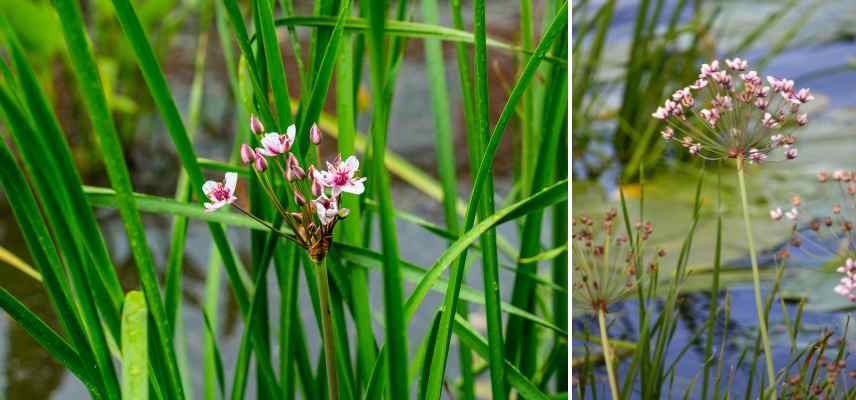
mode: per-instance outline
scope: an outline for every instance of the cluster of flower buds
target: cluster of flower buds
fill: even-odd
[[[660,132],[665,140],[676,140],[693,155],[710,160],[741,158],[753,164],[765,161],[773,150],[781,147],[787,160],[795,159],[798,155],[795,136],[777,131],[807,125],[808,115],[800,112],[800,106],[814,99],[809,89],[794,90],[794,81],[767,76],[767,87],[756,71],[746,71],[749,63],[739,58],[725,60],[727,69],[721,69],[718,59],[701,66],[699,77],[693,84],[678,90],[660,107],[651,115],[655,118],[662,120],[668,125]]]
[[[297,157],[291,152],[297,133],[294,124],[288,127],[285,134],[266,132],[263,125],[255,116],[251,116],[250,128],[253,133],[260,136],[260,147],[254,148],[244,143],[240,150],[241,160],[244,165],[250,165],[265,192],[293,233],[284,235],[306,249],[313,261],[323,260],[329,248],[335,223],[349,214],[349,210],[340,206],[343,192],[358,195],[363,194],[366,177],[358,177],[359,161],[354,155],[342,160],[339,154],[332,162],[327,162],[325,171],[310,165],[304,169]],[[204,204],[206,211],[214,211],[225,206],[230,205],[271,229],[275,229],[270,224],[234,204],[237,179],[237,173],[228,172],[223,182],[207,181],[203,187],[203,191],[210,201]],[[291,194],[284,199],[276,195],[274,173],[281,174]],[[321,131],[314,123],[308,133],[310,142],[317,146],[321,140]]]
[[[573,267],[573,295],[578,304],[591,311],[606,310],[608,305],[620,300],[639,283],[643,265],[645,270],[652,272],[657,270],[660,259],[666,255],[665,250],[661,249],[645,263],[644,249],[654,229],[651,222],[639,222],[635,224],[634,243],[628,236],[615,234],[618,213],[614,208],[605,213],[600,224],[587,215],[572,219],[572,246],[574,250]]]

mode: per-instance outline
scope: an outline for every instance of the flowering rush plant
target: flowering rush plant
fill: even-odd
[[[846,259],[836,272],[843,274],[833,291],[856,304],[856,241],[854,234],[854,222],[856,222],[856,171],[839,169],[832,172],[820,171],[817,175],[817,181],[824,186],[832,186],[831,191],[839,196],[840,201],[824,205],[825,213],[818,215],[807,216],[800,212],[801,205],[800,196],[792,196],[789,210],[784,212],[782,206],[770,210],[770,217],[776,221],[792,222],[791,235],[789,246],[799,248],[802,253],[820,260],[826,260],[832,257]]]
[[[251,169],[257,176],[261,186],[292,232],[287,234],[276,229],[270,224],[236,204],[237,173],[227,172],[222,182],[208,180],[203,186],[203,190],[209,201],[203,204],[208,213],[230,205],[277,233],[296,243],[307,250],[311,259],[317,263],[324,259],[331,243],[333,229],[338,221],[348,216],[350,210],[339,206],[343,192],[358,195],[363,194],[366,177],[358,177],[359,160],[353,155],[343,161],[339,155],[333,160],[326,163],[326,170],[310,165],[304,168],[291,150],[295,142],[296,130],[294,124],[288,127],[285,134],[266,132],[261,122],[253,114],[250,121],[250,128],[253,133],[261,136],[260,147],[253,148],[247,144],[242,144],[240,150],[241,160],[244,165],[252,165]],[[281,174],[289,189],[291,197],[282,199],[274,193],[275,174]],[[321,131],[314,123],[309,131],[310,143],[318,145],[321,139]]]
[[[600,221],[586,215],[572,219],[572,247],[574,255],[573,294],[577,306],[593,313],[606,312],[609,305],[622,299],[640,284],[642,274],[646,272],[656,275],[660,260],[667,254],[661,247],[653,256],[646,254],[647,243],[653,232],[653,224],[649,221],[635,223],[637,243],[632,243],[628,236],[617,234],[615,225],[618,214],[614,208],[605,213]]]
[[[702,65],[697,80],[688,86],[677,90],[651,116],[668,124],[661,132],[664,139],[677,141],[691,154],[707,160],[735,159],[748,246],[751,260],[755,300],[769,383],[776,381],[764,314],[760,286],[760,275],[757,256],[753,241],[746,186],[744,175],[746,162],[753,164],[765,161],[774,150],[782,148],[785,159],[791,160],[797,158],[796,137],[791,134],[791,129],[805,126],[808,122],[808,115],[801,112],[800,107],[815,98],[808,88],[795,89],[793,80],[768,76],[765,82],[757,72],[748,68],[748,62],[739,58],[725,60],[725,66],[721,67],[718,60]],[[777,398],[774,387],[772,400]]]
[[[725,60],[725,68],[716,60],[701,66],[698,79],[690,85],[678,90],[660,107],[651,115],[655,118],[662,120],[669,125],[661,131],[663,139],[677,141],[692,154],[708,160],[740,158],[752,163],[764,162],[770,153],[779,148],[783,150],[786,159],[797,158],[796,137],[789,133],[789,129],[801,127],[808,123],[808,116],[800,111],[800,106],[814,99],[809,88],[796,89],[792,80],[767,76],[765,81],[755,70],[748,70],[748,62],[739,58]]]

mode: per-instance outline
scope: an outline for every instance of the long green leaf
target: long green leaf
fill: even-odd
[[[148,368],[147,333],[147,312],[145,300],[143,294],[138,291],[130,291],[126,296],[123,305],[121,334],[122,352],[122,399],[148,400]]]
[[[47,293],[63,327],[79,349],[76,353],[82,353],[85,362],[94,364],[94,356],[81,325],[81,320],[76,309],[73,305],[67,282],[63,278],[65,273],[62,268],[45,225],[41,219],[35,199],[28,188],[23,174],[5,145],[0,145],[0,184],[15,217],[22,230],[23,236],[35,264],[41,273]],[[103,386],[94,383],[99,381],[97,368],[81,363],[80,368],[71,369],[86,385],[94,397],[106,397]],[[19,318],[7,308],[7,311],[16,319],[27,318],[23,313]],[[57,352],[50,352],[57,357],[63,356]]]
[[[197,193],[200,199],[205,197],[202,191],[203,177],[196,161],[196,156],[192,148],[188,135],[169,90],[167,83],[141,25],[132,6],[128,0],[114,0],[113,4],[120,23],[139,63],[143,76],[163,119],[169,133],[176,147],[182,166],[190,178],[191,184],[198,189]],[[209,226],[212,238],[220,253],[238,304],[243,311],[249,307],[249,298],[247,289],[241,278],[237,263],[221,226],[212,222]],[[148,304],[151,309],[153,304]]]
[[[103,154],[109,178],[117,194],[117,203],[128,237],[142,287],[155,324],[157,342],[166,364],[156,369],[165,376],[164,383],[171,397],[183,399],[184,395],[172,339],[170,334],[171,330],[162,301],[152,258],[147,242],[139,213],[134,203],[130,178],[96,65],[91,51],[78,5],[68,0],[56,0],[54,4],[62,21],[63,30],[75,74],[81,89],[82,96]]]
[[[512,364],[507,360],[503,360],[505,375],[510,385],[515,388],[522,398],[530,400],[546,400],[550,398],[541,391]],[[489,357],[489,341],[483,338],[464,320],[460,316],[456,316],[454,328],[458,338],[470,347],[483,358]]]
[[[409,320],[415,313],[428,291],[440,282],[444,270],[468,248],[471,244],[477,240],[488,230],[500,224],[517,218],[528,213],[532,210],[549,206],[567,199],[568,181],[563,180],[524,200],[499,211],[461,235],[460,239],[450,245],[447,249],[424,274],[414,288],[405,305],[405,320]],[[385,381],[381,376],[388,367],[388,359],[380,355],[373,368],[365,398],[370,400],[384,389]],[[345,249],[348,247],[337,243],[336,247]],[[386,353],[386,346],[380,352]]]
[[[385,35],[409,38],[433,38],[445,41],[474,44],[474,34],[462,30],[454,29],[433,24],[427,24],[408,21],[385,20]],[[335,25],[337,19],[327,16],[295,16],[277,19],[276,26],[297,26],[322,27]],[[368,33],[371,29],[370,19],[352,17],[345,20],[345,29],[361,33]],[[488,46],[495,48],[519,53],[530,54],[532,50],[508,44],[488,37],[486,41]],[[566,64],[566,60],[550,56],[545,58],[553,63]]]
[[[531,174],[527,180],[531,190],[538,190],[548,184],[555,177],[556,158],[559,153],[556,149],[567,130],[563,128],[567,106],[567,72],[556,68],[551,80],[551,96],[547,101],[545,107],[545,126],[541,128],[542,135],[533,170],[525,172]],[[508,318],[506,330],[506,357],[513,362],[519,361],[518,365],[522,373],[531,377],[535,369],[535,353],[523,350],[535,335],[532,331],[533,327],[517,318]],[[519,257],[523,259],[536,257],[541,249],[541,239],[543,212],[528,214],[523,224]],[[516,274],[512,292],[512,304],[531,312],[534,311],[536,293],[534,283],[526,274]],[[554,46],[554,52],[562,54],[567,51],[566,35],[560,35]],[[518,261],[517,270],[524,272],[536,273],[537,261],[529,263]],[[559,169],[566,169],[563,164]]]
[[[480,206],[483,215],[493,207],[492,200],[493,193],[490,174],[493,157],[504,132],[505,127],[516,108],[517,102],[522,95],[546,52],[565,27],[567,20],[567,4],[565,3],[557,14],[529,61],[520,78],[512,91],[496,125],[485,150],[475,179],[470,202],[466,213],[464,229],[467,230],[474,223],[476,206],[482,197],[488,202]],[[502,340],[497,323],[501,324],[501,320],[498,316],[498,307],[491,303],[498,302],[498,283],[488,262],[490,253],[485,253],[485,288],[493,287],[495,291],[491,297],[486,297],[489,321],[493,320],[494,330],[489,329],[489,338],[493,341],[491,345],[491,360],[492,386],[496,396],[499,389],[504,394],[502,372],[504,367],[498,360],[505,359],[499,347]],[[432,377],[429,388],[430,399],[435,399],[439,397],[445,369],[446,350],[451,337],[451,314],[442,316],[439,339],[445,341],[437,347],[439,351],[435,352],[436,362],[432,362]],[[477,82],[480,87],[475,96],[479,104],[479,118],[487,116],[486,83],[484,73],[485,64],[483,46],[477,45],[476,70]],[[453,285],[447,293],[444,303],[445,309],[454,311],[457,301],[457,288],[462,280],[466,256],[464,251],[450,274],[450,281]],[[480,9],[474,10],[477,24],[476,32],[480,35],[484,35],[483,17],[483,4],[475,3]],[[481,121],[480,130],[487,131],[486,121]],[[491,246],[483,242],[483,252]],[[486,290],[485,295],[490,296]]]
[[[55,332],[43,321],[12,295],[5,288],[0,288],[0,307],[51,355],[83,382],[94,396],[98,397],[98,391],[88,379],[84,379],[88,374],[82,364],[76,351],[60,336]]]
[[[355,117],[356,107],[354,103],[353,87],[354,83],[353,68],[353,42],[351,34],[342,39],[336,69],[336,119],[338,131],[337,147],[342,157],[346,158],[356,153],[356,134]],[[367,274],[363,270],[355,269],[350,271],[350,278],[352,297],[351,302],[354,308],[353,315],[357,333],[357,391],[359,392],[364,382],[370,375],[376,356],[376,345],[371,324],[371,310],[369,302],[369,288]],[[350,210],[349,217],[343,220],[333,237],[355,245],[361,244],[363,240],[360,229],[361,223],[361,205],[359,199],[353,196],[345,196],[342,200],[342,206]]]
[[[380,206],[380,222],[382,247],[385,258],[385,266],[383,275],[385,327],[385,340],[388,351],[388,362],[396,368],[388,368],[388,373],[392,398],[403,400],[409,399],[409,391],[406,386],[407,370],[401,366],[406,365],[407,344],[403,314],[402,287],[397,243],[388,174],[384,168],[384,158],[386,149],[388,104],[384,102],[385,98],[386,66],[385,31],[387,2],[383,0],[371,1],[369,13],[369,32],[368,41],[373,99],[372,132],[372,171],[370,184]]]
[[[76,227],[63,217],[70,212],[65,192],[57,190],[53,183],[60,179],[51,160],[44,160],[44,147],[38,146],[36,131],[23,111],[19,109],[13,96],[3,83],[0,87],[0,107],[18,148],[22,153],[36,191],[44,205],[45,214],[50,225],[46,225],[40,219],[39,207],[27,188],[26,181],[5,144],[2,145],[4,170],[3,183],[5,191],[22,197],[10,195],[10,203],[23,231],[31,253],[37,262],[44,260],[46,264],[38,266],[43,277],[50,275],[46,285],[63,323],[79,349],[85,365],[92,368],[93,375],[92,379],[102,392],[104,398],[119,398],[119,386],[111,361],[106,337],[99,319],[89,278],[97,287],[100,280],[89,274],[80,248],[66,240],[58,240],[57,244],[67,259],[68,272],[63,270],[57,252],[47,231],[47,226],[52,226],[56,237],[76,232]],[[72,320],[75,313],[70,310],[79,311],[78,322]],[[105,296],[102,301],[109,305],[110,300]],[[76,299],[72,298],[72,293],[77,295]],[[68,277],[72,285],[68,286]]]
[[[253,3],[258,11],[260,24],[259,29],[265,49],[265,59],[267,62],[267,70],[271,85],[278,118],[279,124],[273,126],[276,131],[284,131],[284,128],[292,124],[292,118],[289,97],[289,91],[286,79],[285,71],[273,21],[273,13],[271,1],[265,0],[255,0]]]

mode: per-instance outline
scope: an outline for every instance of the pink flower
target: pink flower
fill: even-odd
[[[273,157],[282,154],[286,152],[284,144],[280,139],[280,134],[273,132],[265,135],[261,140],[262,147],[261,150],[263,155]]]
[[[840,283],[834,287],[834,292],[842,296],[847,297],[849,301],[853,302],[856,301],[856,296],[852,293],[856,285],[856,263],[852,258],[848,258],[844,266],[838,268],[837,271],[846,275],[840,279]]]
[[[810,89],[806,88],[803,88],[798,91],[794,93],[790,93],[788,98],[792,103],[797,104],[804,104],[812,100],[814,100],[814,96],[810,94]]]
[[[202,189],[207,198],[212,202],[205,202],[204,205],[206,212],[212,212],[237,200],[237,198],[234,194],[237,183],[237,173],[229,172],[225,174],[224,182],[218,182],[210,180],[205,182]]]
[[[770,215],[772,220],[779,221],[783,217],[783,213],[781,208],[775,208],[777,209],[770,210]]]
[[[738,76],[745,82],[749,84],[756,85],[756,86],[761,84],[761,79],[758,75],[756,71],[752,70],[747,73],[743,73]]]
[[[323,194],[313,201],[319,220],[322,225],[326,225],[334,221],[338,213],[338,205],[335,199],[329,198]]]
[[[324,186],[332,188],[334,197],[338,196],[341,192],[345,192],[358,195],[363,193],[364,189],[363,182],[367,179],[364,177],[354,178],[359,166],[359,162],[355,156],[348,157],[343,163],[338,155],[333,163],[327,162],[327,171],[317,171],[316,174],[318,179]]]
[[[729,111],[733,108],[732,100],[730,96],[724,96],[716,95],[712,103],[713,106],[722,110],[723,111]]]
[[[773,135],[770,137],[771,141],[771,146],[775,147],[779,146],[782,142],[784,138],[784,136],[780,134],[775,134],[777,135]]]
[[[664,140],[671,140],[674,136],[674,129],[670,127],[667,127],[661,131],[661,134]]]
[[[666,110],[666,109],[662,107],[658,107],[656,111],[650,115],[655,118],[658,119],[663,120],[669,117],[669,115]]]
[[[714,108],[709,110],[703,108],[700,112],[701,117],[711,126],[715,126],[720,118],[720,114],[718,109]]]
[[[699,78],[706,78],[711,77],[712,74],[718,71],[719,65],[718,60],[714,60],[709,64],[704,64],[701,66]]]
[[[691,145],[688,150],[691,155],[696,155],[700,152],[701,148],[701,144],[696,143],[696,144]]]
[[[736,58],[732,59],[726,59],[725,64],[730,68],[737,71],[744,71],[747,66],[747,61],[743,60],[740,58]]]
[[[837,268],[837,272],[842,273],[851,273],[856,272],[856,263],[852,258],[848,258],[845,262],[845,265]]]
[[[792,80],[782,79],[778,79],[772,76],[767,76],[767,80],[770,84],[772,88],[776,92],[789,92],[793,90],[794,83]]]
[[[719,71],[711,73],[711,78],[717,83],[726,88],[731,88],[733,82],[731,76],[725,71]]]
[[[798,218],[799,214],[798,209],[796,208],[792,208],[790,211],[786,212],[785,213],[785,217],[790,220],[795,220]]]
[[[759,163],[767,158],[767,155],[764,153],[755,148],[753,148],[749,150],[748,157],[747,157],[750,163]]]
[[[808,118],[807,114],[803,113],[804,114],[801,114],[796,117],[796,122],[799,124],[797,125],[803,126],[807,124],[808,122]]]
[[[777,120],[769,113],[765,113],[763,117],[762,122],[765,127],[774,129],[775,128],[779,128],[780,126]]]
[[[698,90],[707,86],[708,82],[706,79],[697,79],[693,84],[689,86],[689,88]]]
[[[264,156],[274,156],[288,152],[291,148],[294,142],[296,129],[294,125],[292,125],[287,128],[286,134],[282,135],[275,132],[267,133],[261,140],[262,148]]]

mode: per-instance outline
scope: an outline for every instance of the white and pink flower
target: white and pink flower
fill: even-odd
[[[206,197],[212,202],[205,202],[204,205],[206,212],[213,212],[236,201],[237,197],[234,195],[237,183],[237,173],[231,172],[225,173],[224,182],[219,182],[210,180],[205,182],[202,189]]]
[[[726,59],[725,63],[726,63],[727,66],[733,70],[737,71],[741,71],[745,70],[748,64],[747,61],[740,58],[736,58],[732,59]]]
[[[359,162],[355,156],[348,157],[343,163],[338,155],[334,162],[327,162],[327,171],[316,171],[315,173],[318,180],[325,186],[333,189],[333,195],[334,197],[343,192],[359,195],[364,192],[364,183],[367,178],[363,177],[355,177],[356,173],[359,168]]]

